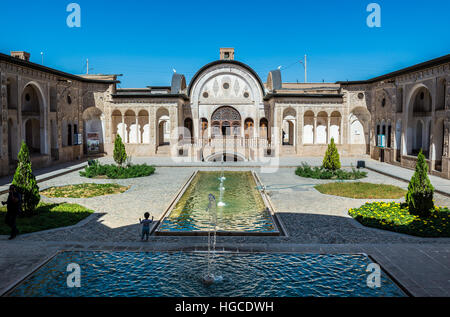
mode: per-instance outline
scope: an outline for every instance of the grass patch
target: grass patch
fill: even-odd
[[[96,159],[90,165],[85,168],[85,170],[80,172],[81,177],[94,178],[99,178],[118,179],[122,179],[143,177],[151,175],[155,172],[155,167],[146,164],[136,165],[131,164],[124,167],[112,164],[108,165],[109,164],[104,165],[100,164]]]
[[[28,217],[17,217],[17,226],[21,234],[22,233],[29,233],[62,227],[73,226],[93,213],[93,211],[76,204],[60,203],[62,204],[50,203],[40,203],[36,210],[36,215]],[[6,207],[2,207],[0,210],[0,235],[10,235],[10,228],[5,223]]]
[[[306,163],[302,163],[302,165],[296,169],[295,173],[299,176],[307,178],[320,179],[325,179],[348,180],[355,180],[367,177],[367,172],[363,172],[356,169],[352,167],[352,171],[347,171],[340,169],[334,171],[325,169],[322,167],[311,167]]]
[[[359,199],[394,199],[401,198],[405,196],[407,191],[401,188],[392,185],[376,184],[361,182],[335,182],[333,183],[323,184],[315,186],[315,187],[320,193],[325,194],[338,196]]]
[[[385,203],[378,202],[374,203],[367,203],[359,208],[349,210],[349,215],[365,226],[372,227],[422,237],[450,237],[450,210],[445,207],[436,207],[430,217],[424,218],[410,214],[406,205],[397,203]]]
[[[83,184],[71,185],[59,187],[52,187],[40,192],[41,194],[47,197],[56,198],[88,198],[101,196],[105,195],[118,194],[122,193],[129,189],[129,187],[116,184],[105,184],[85,183]]]

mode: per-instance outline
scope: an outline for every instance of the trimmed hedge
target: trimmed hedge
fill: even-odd
[[[122,179],[143,177],[151,175],[155,172],[155,167],[146,164],[134,165],[129,165],[125,167],[118,166],[113,164],[107,165],[109,164],[103,165],[97,161],[93,161],[92,164],[86,167],[85,170],[80,172],[81,176],[89,178],[102,177],[102,176],[106,177],[110,179]]]
[[[349,180],[354,180],[364,178],[367,176],[367,172],[363,172],[356,169],[352,167],[352,171],[347,171],[339,169],[337,170],[328,170],[322,167],[311,167],[306,163],[302,163],[302,166],[298,167],[295,173],[299,176],[307,178],[320,179],[326,179]]]

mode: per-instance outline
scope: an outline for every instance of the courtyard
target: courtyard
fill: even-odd
[[[225,171],[254,171],[265,188],[284,233],[279,236],[217,236],[217,251],[250,252],[284,252],[328,254],[345,254],[364,253],[372,257],[401,285],[413,296],[450,296],[449,238],[423,238],[366,227],[349,216],[348,211],[372,201],[403,201],[404,199],[373,200],[348,198],[322,194],[313,187],[327,183],[331,180],[318,180],[299,177],[295,173],[296,166],[305,161],[313,165],[321,164],[319,159],[295,158],[280,159],[280,167],[272,173],[262,173],[261,167],[254,162],[242,162],[228,163],[223,167]],[[129,189],[122,193],[89,198],[51,198],[40,196],[44,203],[75,203],[95,212],[74,226],[20,235],[14,241],[8,241],[6,236],[1,236],[0,268],[4,273],[0,278],[0,289],[2,294],[59,251],[194,251],[207,249],[207,237],[156,236],[153,229],[148,242],[141,241],[139,220],[146,211],[159,222],[180,190],[196,171],[219,171],[223,166],[219,163],[196,163],[176,164],[168,158],[135,158],[135,163],[147,163],[156,167],[155,173],[147,177],[127,179],[88,179],[79,175],[78,164],[61,170],[45,171],[37,178],[44,180],[39,183],[40,191],[53,187],[86,183],[115,183]],[[397,186],[406,190],[408,183],[399,179],[403,174],[406,179],[411,171],[367,160],[367,177],[364,182]],[[450,206],[450,197],[444,193],[450,190],[450,181],[433,177],[432,182],[436,180],[435,206]],[[357,159],[342,158],[342,166],[356,165]],[[101,158],[101,163],[111,163],[113,158]],[[0,198],[6,201],[6,193]]]

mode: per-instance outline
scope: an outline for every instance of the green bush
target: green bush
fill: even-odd
[[[334,138],[331,138],[331,142],[328,146],[327,150],[324,157],[322,167],[327,170],[335,171],[340,169],[341,167],[340,161],[340,157],[336,146],[334,142]]]
[[[134,165],[130,164],[125,167],[119,166],[113,164],[107,165],[109,164],[103,165],[96,160],[86,167],[85,170],[80,172],[80,175],[84,177],[91,178],[105,176],[110,179],[121,179],[134,178],[148,176],[154,173],[155,168],[146,164],[138,165]]]
[[[429,217],[434,209],[433,196],[434,192],[434,188],[431,183],[428,177],[428,166],[425,160],[425,156],[423,154],[422,149],[418,155],[414,176],[413,175],[408,186],[408,191],[406,195],[406,202],[408,206],[410,213],[416,215],[423,217]]]
[[[127,156],[124,144],[123,143],[120,135],[118,133],[117,135],[114,142],[114,147],[113,156],[114,160],[117,164],[121,166],[127,160]]]
[[[295,173],[299,176],[307,178],[320,179],[326,179],[349,180],[354,180],[363,178],[367,176],[367,172],[363,172],[356,169],[352,167],[352,171],[347,171],[339,169],[337,170],[330,170],[323,167],[312,167],[303,161],[302,166],[298,167]]]
[[[32,166],[28,148],[26,144],[22,141],[21,148],[18,155],[18,165],[15,172],[12,184],[16,186],[19,190],[22,195],[22,209],[25,214],[30,215],[34,213],[38,204],[40,200],[39,188],[35,177],[32,171]]]

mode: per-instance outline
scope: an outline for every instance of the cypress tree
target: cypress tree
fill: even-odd
[[[324,157],[322,167],[328,170],[332,170],[333,171],[337,170],[341,168],[340,159],[340,157],[336,146],[334,142],[334,138],[331,138],[331,142],[328,146],[327,150]]]
[[[127,157],[125,147],[119,134],[118,133],[115,139],[113,157],[115,162],[119,165],[122,166],[122,164],[126,161]]]
[[[40,200],[39,188],[35,177],[32,171],[32,166],[29,151],[27,145],[22,140],[21,148],[18,155],[18,165],[15,172],[12,184],[16,186],[19,190],[22,195],[22,210],[27,214],[33,214]]]
[[[408,191],[406,195],[406,202],[408,205],[410,213],[422,217],[426,217],[430,216],[434,206],[433,200],[434,188],[431,183],[428,176],[428,166],[426,162],[425,157],[421,150],[417,157],[417,161],[414,175],[412,177],[408,186]]]

